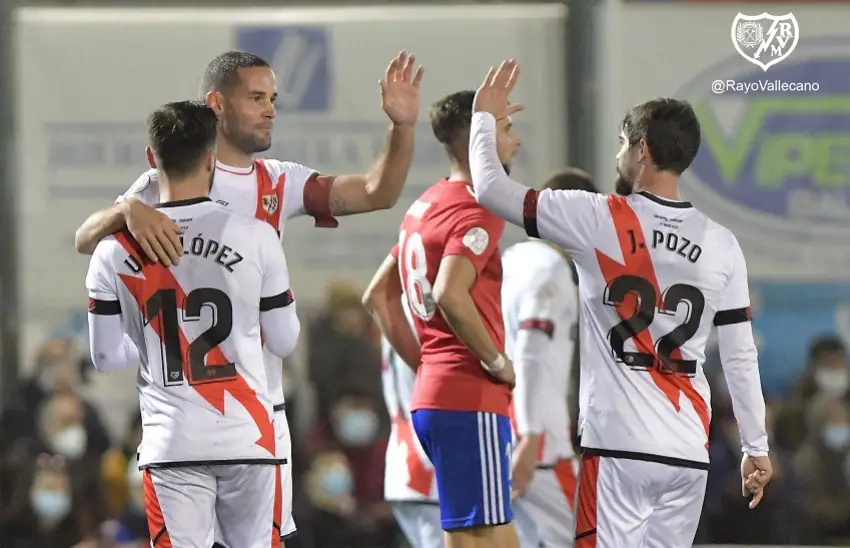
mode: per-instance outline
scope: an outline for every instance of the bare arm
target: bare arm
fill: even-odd
[[[449,325],[458,337],[483,364],[490,364],[499,358],[500,353],[493,342],[486,328],[470,292],[477,277],[476,268],[470,260],[460,255],[447,255],[441,261],[433,290],[433,295],[436,303]]]
[[[91,214],[76,231],[74,241],[77,252],[86,255],[92,255],[99,241],[108,235],[127,227],[125,219],[132,199],[130,199]]]
[[[398,272],[398,264],[393,255],[389,255],[381,265],[366,290],[363,297],[363,304],[369,312],[383,334],[392,347],[405,363],[415,371],[420,363],[420,347],[418,339],[411,329],[402,306],[402,290]]]
[[[405,124],[392,124],[387,136],[385,147],[367,175],[357,174],[330,176],[320,176],[319,179],[330,186],[330,203],[331,213],[335,216],[350,215],[391,208],[396,204],[400,196],[412,162],[414,147],[414,126]]]

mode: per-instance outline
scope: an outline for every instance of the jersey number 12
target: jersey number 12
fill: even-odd
[[[213,288],[198,288],[187,294],[182,307],[182,318],[184,322],[199,321],[204,307],[209,306],[213,312],[213,324],[188,345],[184,354],[181,340],[184,336],[181,331],[178,316],[177,292],[173,289],[160,289],[149,298],[145,306],[145,324],[159,320],[164,381],[165,386],[172,386],[184,384],[184,365],[188,363],[189,383],[194,384],[209,382],[227,381],[237,377],[236,364],[228,363],[206,366],[206,357],[209,352],[223,342],[231,333],[233,321],[232,303],[227,295],[223,291]]]

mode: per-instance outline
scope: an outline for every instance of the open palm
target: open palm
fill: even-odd
[[[415,124],[418,118],[420,98],[419,91],[423,70],[421,65],[413,72],[415,57],[403,51],[392,60],[387,69],[384,78],[380,82],[382,108],[393,123],[398,124]]]

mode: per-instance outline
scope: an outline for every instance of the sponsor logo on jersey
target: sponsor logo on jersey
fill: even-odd
[[[273,27],[243,27],[236,30],[236,41],[237,49],[256,54],[267,60],[276,74],[279,95],[276,106],[278,111],[295,112],[321,112],[331,110],[331,75],[328,34],[325,27],[317,26],[275,26]]]
[[[478,227],[473,227],[467,231],[462,240],[463,245],[472,251],[476,255],[481,255],[487,248],[489,241],[489,234],[484,228]]]
[[[731,29],[731,37],[734,47],[743,58],[760,67],[766,72],[770,67],[779,63],[790,56],[795,49],[799,40],[799,25],[792,12],[781,16],[775,16],[765,12],[758,15],[752,16],[740,13],[734,18]]]

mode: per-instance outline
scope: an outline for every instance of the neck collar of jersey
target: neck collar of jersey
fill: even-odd
[[[209,197],[198,197],[196,198],[192,198],[159,203],[154,206],[157,208],[164,208],[186,206],[211,201]]]
[[[650,193],[646,191],[640,191],[636,193],[654,202],[667,207],[678,208],[691,208],[693,207],[691,203],[687,201],[677,201],[665,199]]]
[[[232,166],[219,162],[221,161],[216,160],[216,169],[224,172],[236,175],[249,175],[253,173],[255,168],[255,164],[253,161],[251,167],[240,167]]]
[[[440,183],[447,184],[455,184],[467,186],[471,188],[473,184],[469,181],[457,180],[450,180],[449,178],[445,178],[440,181]]]

